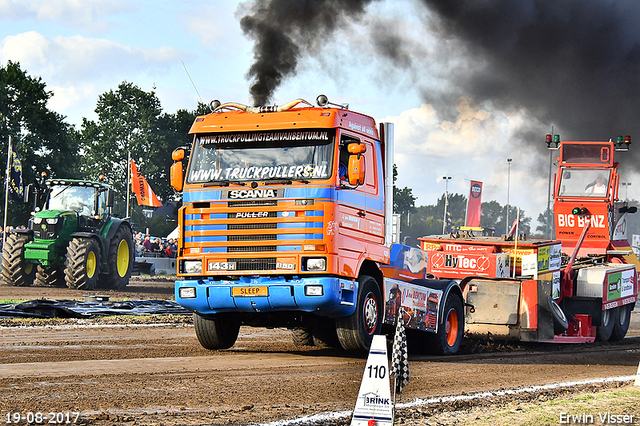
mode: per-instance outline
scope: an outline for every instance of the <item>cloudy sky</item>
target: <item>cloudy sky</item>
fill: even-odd
[[[49,106],[79,128],[83,117],[93,119],[97,97],[126,80],[146,90],[155,90],[166,112],[195,108],[198,100],[207,103],[214,99],[252,104],[256,98],[251,89],[259,75],[261,33],[250,28],[279,29],[295,48],[279,60],[291,63],[266,96],[269,103],[282,104],[299,97],[313,102],[319,93],[382,121],[395,122],[398,187],[411,186],[418,205],[434,204],[445,190],[444,176],[451,176],[448,191],[468,195],[470,179],[484,182],[483,201],[494,200],[519,206],[535,220],[546,208],[550,157],[543,140],[553,127],[565,139],[602,139],[632,133],[636,124],[626,126],[637,113],[639,57],[638,3],[594,1],[548,3],[535,0],[474,2],[429,0],[325,0],[328,14],[304,23],[290,9],[277,10],[276,6],[291,4],[288,0],[225,1],[0,0],[0,63],[17,60],[30,75],[41,76],[53,94]],[[629,198],[640,188],[636,167],[629,166],[622,180],[632,182]],[[512,158],[508,194],[508,158]],[[354,7],[342,11],[344,3]]]

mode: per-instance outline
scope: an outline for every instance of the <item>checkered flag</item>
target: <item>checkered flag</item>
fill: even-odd
[[[402,318],[403,316],[401,309],[398,315],[397,325],[394,337],[392,352],[392,365],[390,373],[394,377],[395,387],[395,391],[401,398],[402,394],[402,390],[409,380],[410,376],[409,370],[408,353],[405,329]]]

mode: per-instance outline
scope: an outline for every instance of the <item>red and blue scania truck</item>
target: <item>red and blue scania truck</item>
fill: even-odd
[[[383,122],[378,128],[373,118],[333,103],[321,94],[315,107],[300,98],[282,106],[252,107],[236,103],[216,104],[212,113],[197,117],[189,133],[194,136],[185,173],[185,148],[172,153],[171,184],[183,194],[183,204],[178,213],[179,237],[175,297],[179,304],[193,311],[196,336],[204,348],[222,349],[234,346],[241,325],[290,328],[297,344],[328,344],[356,351],[367,351],[375,334],[392,332],[399,316],[405,323],[410,350],[449,355],[458,352],[464,332],[543,342],[583,342],[624,338],[638,291],[635,256],[626,249],[612,222],[632,210],[617,200],[617,173],[613,162],[598,162],[594,167],[610,170],[608,193],[591,204],[581,196],[560,196],[562,168],[556,180],[556,218],[581,224],[586,236],[571,239],[557,223],[558,240],[531,240],[523,236],[481,237],[461,233],[420,238],[420,248],[393,242],[393,124]],[[611,211],[597,256],[586,256],[584,239],[592,240],[585,225],[593,223],[598,205]],[[562,162],[565,169],[582,167]],[[568,202],[572,207],[568,213],[563,210]]]
[[[414,346],[441,353],[456,353],[463,335],[463,300],[460,286],[453,280],[426,279],[426,253],[419,248],[392,243],[392,210],[393,124],[383,124],[378,128],[373,118],[331,103],[321,95],[315,108],[301,98],[280,107],[250,107],[235,103],[219,104],[211,114],[197,117],[190,131],[194,137],[185,174],[183,170],[184,149],[173,151],[172,186],[183,193],[183,205],[179,211],[178,280],[174,291],[177,302],[193,311],[196,334],[203,347],[214,349],[233,347],[241,325],[290,328],[296,344],[331,344],[349,350],[368,350],[374,334],[393,329],[397,315],[403,314],[409,329],[415,329]],[[439,320],[432,321],[435,309]]]

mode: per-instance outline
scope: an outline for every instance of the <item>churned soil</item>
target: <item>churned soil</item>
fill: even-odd
[[[312,416],[316,424],[349,424],[349,413],[354,407],[367,355],[355,355],[332,349],[294,346],[289,330],[242,327],[236,345],[229,350],[207,351],[197,341],[190,316],[165,316],[30,320],[0,319],[0,423],[39,412],[48,417],[47,424],[69,418],[77,424],[113,425],[199,425],[258,424]],[[473,394],[565,382],[635,375],[640,361],[640,316],[637,310],[632,314],[632,326],[627,338],[615,344],[567,345],[533,345],[488,341],[465,341],[463,354],[450,357],[410,355],[411,378],[403,392],[401,403],[422,399]],[[552,399],[577,392],[592,392],[630,385],[628,380],[550,389],[533,392],[458,401],[450,401],[400,408],[397,413],[396,425],[461,424],[461,413],[472,413],[473,407],[501,406],[525,398],[532,402]],[[92,292],[107,295],[113,300],[173,299],[173,280],[169,277],[135,277],[124,292]],[[0,300],[20,300],[40,298],[82,300],[85,293],[68,289],[0,286]],[[332,417],[322,413],[337,413]]]

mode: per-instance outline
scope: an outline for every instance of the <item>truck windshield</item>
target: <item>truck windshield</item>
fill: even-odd
[[[558,196],[571,197],[606,197],[608,192],[608,186],[610,178],[610,170],[602,169],[577,169],[563,168],[558,192]]]
[[[49,209],[54,210],[72,210],[84,216],[90,216],[94,205],[94,198],[95,188],[91,187],[85,187],[66,185],[52,185],[49,201]]]
[[[312,130],[251,132],[197,135],[187,177],[187,183],[256,181],[274,179],[300,180],[327,179],[332,173],[332,161],[334,149],[335,132],[330,130]]]

